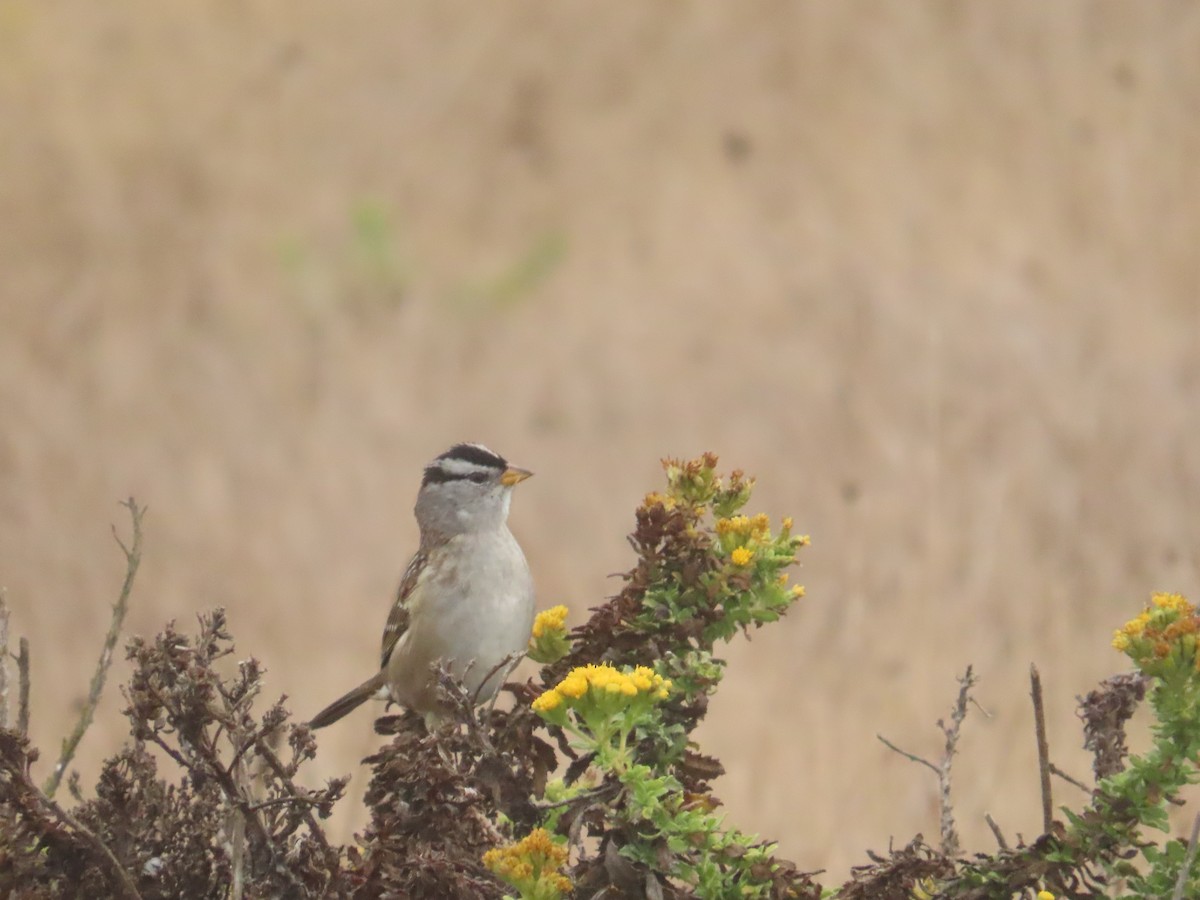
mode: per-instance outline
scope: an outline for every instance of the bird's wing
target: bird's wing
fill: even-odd
[[[409,627],[411,612],[408,602],[415,589],[425,574],[429,556],[423,551],[419,551],[411,560],[402,578],[395,601],[391,609],[382,637],[381,660],[381,669],[385,668],[399,640]]]

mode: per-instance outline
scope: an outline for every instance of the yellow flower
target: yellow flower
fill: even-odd
[[[801,535],[797,538],[799,546],[809,546],[811,542],[811,537],[807,534],[803,534],[805,535]]]
[[[627,675],[608,664],[598,665],[588,665],[574,668],[553,688],[545,692],[534,701],[533,709],[538,712],[551,712],[562,704],[580,700],[591,690],[605,697],[621,697],[632,698],[642,694],[661,700],[667,698],[671,683],[648,667],[639,666]]]
[[[715,526],[716,530],[719,535],[732,534],[743,534],[749,531],[750,525],[750,521],[744,514],[731,517],[718,519]]]
[[[786,572],[781,572],[777,577],[777,584],[782,587],[787,585],[789,580],[789,574]]]
[[[588,690],[588,680],[583,670],[576,668],[564,678],[556,688],[562,695],[573,699],[577,699],[583,695]]]
[[[793,520],[791,516],[787,516],[782,519],[782,526],[783,530],[788,531],[793,527]]]
[[[1181,595],[1177,593],[1164,593],[1160,592],[1152,595],[1152,602],[1155,607],[1162,609],[1178,612],[1189,616],[1194,610],[1191,604]]]
[[[761,513],[754,516],[750,521],[749,525],[751,533],[754,537],[761,539],[769,534],[770,525],[768,515]]]
[[[804,585],[796,585],[792,587],[792,595],[798,599],[804,597],[806,592]]]
[[[1196,634],[1200,631],[1200,617],[1195,606],[1180,594],[1159,592],[1152,595],[1150,604],[1113,634],[1112,645],[1115,649],[1128,655],[1144,674],[1164,678],[1184,666],[1189,670],[1200,670],[1200,655],[1198,651]]]
[[[556,662],[566,656],[570,651],[570,641],[565,630],[565,621],[568,613],[567,606],[557,605],[539,613],[534,620],[526,650],[527,655],[536,662],[547,664]]]
[[[528,862],[515,857],[505,850],[493,849],[486,852],[483,857],[484,865],[501,878],[512,883],[529,880],[533,878],[533,866]]]
[[[1125,624],[1122,630],[1130,637],[1137,637],[1142,634],[1150,620],[1150,612],[1147,610],[1141,613],[1136,617]]]
[[[488,869],[520,891],[522,896],[550,897],[569,892],[572,886],[570,879],[558,871],[568,860],[568,851],[566,847],[556,844],[544,828],[536,828],[520,841],[506,846],[489,850],[481,858]],[[547,888],[557,892],[552,894],[545,893]]]
[[[643,500],[643,506],[648,508],[657,505],[662,505],[666,510],[670,510],[675,507],[677,502],[675,498],[658,492],[651,492],[646,494]]]
[[[554,843],[545,828],[536,828],[516,845],[521,852],[528,855],[541,855],[547,861],[557,866],[566,862],[568,854],[567,849]]]
[[[1037,895],[1037,900],[1056,900],[1055,895],[1048,891],[1044,890],[1040,890]]]
[[[753,551],[743,546],[741,546],[732,551],[730,559],[735,566],[742,567],[749,565],[754,556]]]
[[[601,690],[607,690],[618,678],[620,674],[616,669],[609,665],[590,665],[574,670],[572,674],[581,674],[591,686]]]
[[[565,625],[565,621],[568,611],[566,605],[558,605],[539,613],[535,619],[532,629],[532,634],[535,639],[543,637],[547,632],[562,631]]]

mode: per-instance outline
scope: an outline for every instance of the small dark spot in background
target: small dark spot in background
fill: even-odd
[[[725,132],[723,139],[723,147],[725,155],[728,161],[735,164],[745,162],[753,152],[753,144],[750,138],[740,131],[730,130]]]
[[[1113,67],[1112,74],[1113,81],[1116,86],[1125,90],[1134,90],[1137,86],[1137,74],[1130,64],[1126,62],[1120,62]]]
[[[1048,273],[1046,265],[1042,260],[1030,256],[1020,265],[1020,274],[1023,281],[1031,288],[1041,289],[1046,286],[1048,279]]]

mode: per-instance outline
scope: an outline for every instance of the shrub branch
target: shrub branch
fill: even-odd
[[[52,798],[60,783],[64,772],[73,758],[79,744],[91,723],[106,681],[107,673],[111,665],[113,652],[120,634],[127,609],[128,601],[141,559],[142,532],[141,525],[145,507],[138,507],[132,496],[122,503],[130,512],[132,523],[132,546],[126,546],[113,527],[113,535],[126,557],[126,574],[119,597],[113,608],[108,631],[90,685],[88,696],[74,728],[64,741],[59,758],[46,781],[43,790],[48,797]]]
[[[961,727],[972,699],[970,693],[978,680],[973,672],[973,667],[969,665],[959,680],[960,688],[948,725],[940,718],[937,723],[944,736],[945,742],[942,756],[937,764],[901,749],[880,734],[876,737],[888,748],[914,762],[926,766],[938,777],[939,801],[940,848],[942,853],[951,857],[959,852],[959,839],[955,824],[951,791],[951,779],[953,758],[956,754]],[[998,839],[1003,846],[1003,840],[997,832]]]
[[[9,612],[6,601],[6,595],[4,589],[0,587],[0,728],[8,727],[10,711],[9,698]]]
[[[1049,832],[1053,824],[1053,803],[1048,741],[1046,729],[1043,696],[1040,674],[1036,666],[1031,663],[1030,670],[1031,696],[1034,714],[1036,740],[1037,744],[1044,833]]]
[[[18,708],[17,729],[22,736],[28,736],[30,717],[30,655],[28,639],[22,636],[19,641],[19,652],[17,657],[18,671]]]

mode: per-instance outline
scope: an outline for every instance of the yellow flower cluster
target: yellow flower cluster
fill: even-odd
[[[1044,890],[1040,890],[1037,895],[1036,900],[1056,900],[1055,895],[1048,891]]]
[[[538,614],[534,621],[526,650],[528,657],[538,663],[549,664],[560,660],[570,652],[570,641],[565,630],[565,621],[568,613],[567,606],[558,605]]]
[[[792,595],[797,598],[802,598],[805,594],[805,586],[796,584],[792,586],[791,591]],[[789,574],[785,572],[780,572],[776,579],[776,583],[781,587],[786,587],[789,582]]]
[[[651,507],[655,505],[662,505],[665,509],[670,510],[674,508],[677,504],[676,500],[673,496],[665,495],[659,492],[651,492],[646,494],[643,500],[643,506],[647,507]]]
[[[1195,613],[1195,608],[1180,593],[1160,593],[1152,594],[1152,603],[1154,607],[1165,610],[1189,615]]]
[[[769,517],[761,513],[752,517],[737,515],[718,519],[715,524],[715,530],[727,548],[733,544],[744,545],[751,545],[757,542],[764,542],[771,539]],[[788,537],[793,526],[792,517],[786,517],[782,520],[780,536],[784,538]],[[809,535],[801,535],[796,538],[800,546],[807,546],[810,542]]]
[[[566,605],[558,605],[547,610],[540,612],[536,617],[532,629],[532,636],[537,640],[550,632],[560,632],[564,630],[566,617],[568,612]]]
[[[1141,636],[1150,620],[1150,614],[1147,609],[1133,619],[1126,622],[1122,628],[1115,631],[1112,642],[1112,646],[1119,651],[1124,652],[1130,648],[1133,639]]]
[[[1176,668],[1179,661],[1186,660],[1200,672],[1200,655],[1197,651],[1197,634],[1200,630],[1200,617],[1195,606],[1178,593],[1157,593],[1152,596],[1152,604],[1114,633],[1112,644],[1114,648],[1129,655],[1148,674],[1162,674]]]
[[[609,664],[589,665],[575,668],[553,688],[545,692],[533,701],[532,708],[537,712],[549,712],[564,704],[583,697],[590,691],[599,696],[610,696],[631,698],[640,695],[648,695],[657,700],[666,699],[673,684],[646,666],[639,666],[630,673],[624,673]]]
[[[768,515],[760,513],[752,517],[741,515],[718,519],[715,526],[718,534],[723,536],[729,534],[754,540],[762,540],[768,537],[770,530]]]
[[[520,841],[502,848],[493,848],[483,855],[483,864],[497,876],[526,893],[535,893],[539,888],[548,887],[560,893],[568,893],[572,887],[571,879],[557,870],[567,862],[568,849],[555,843],[544,828],[536,828]]]

